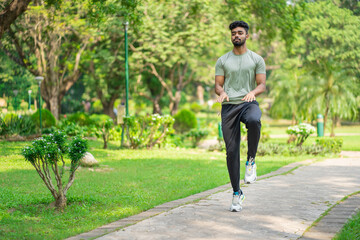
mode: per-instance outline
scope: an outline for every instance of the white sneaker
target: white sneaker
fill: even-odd
[[[233,195],[232,204],[230,208],[230,211],[233,212],[238,212],[242,210],[242,202],[243,202],[245,198],[244,194],[240,194],[242,195]]]
[[[246,166],[246,170],[244,180],[245,183],[248,184],[254,183],[257,179],[256,167],[256,163],[247,162]]]

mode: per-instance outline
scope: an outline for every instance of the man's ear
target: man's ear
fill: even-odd
[[[249,34],[246,34],[246,39],[250,38],[249,37]]]

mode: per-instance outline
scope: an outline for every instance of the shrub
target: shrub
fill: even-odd
[[[266,144],[262,143],[258,145],[257,155],[260,156],[269,155],[273,155],[282,154],[287,151],[286,146],[287,145],[278,144],[274,143],[270,143]]]
[[[311,155],[322,155],[328,152],[328,151],[325,150],[322,146],[316,145],[310,145],[308,146],[302,146],[303,151],[308,154]]]
[[[196,102],[194,102],[190,105],[190,109],[194,112],[197,113],[201,111],[202,110],[202,106]]]
[[[76,136],[76,135],[84,137],[85,136],[87,136],[87,130],[88,130],[85,126],[83,127],[74,122],[69,121],[65,119],[65,120],[60,121],[57,127],[59,127],[57,128],[66,134],[66,135],[71,136]],[[53,128],[54,131],[57,131],[55,130],[57,129]]]
[[[55,200],[55,207],[60,210],[66,207],[66,193],[74,181],[75,177],[75,173],[80,164],[80,159],[83,157],[87,150],[87,141],[79,137],[74,137],[72,141],[68,146],[66,143],[66,135],[59,131],[53,133],[55,134],[44,135],[32,142],[31,146],[27,146],[22,150],[22,154],[26,160],[32,164],[47,187],[49,189]],[[71,161],[69,176],[67,183],[63,183],[63,176],[65,169],[64,155],[68,155]],[[55,177],[56,184],[52,184]]]
[[[174,117],[175,121],[174,125],[174,129],[179,132],[182,133],[189,131],[192,129],[197,127],[197,120],[195,115],[192,111],[185,109],[181,109]]]
[[[195,148],[202,139],[207,137],[209,133],[207,130],[193,129],[186,134],[186,136],[191,138],[192,143],[192,147]]]
[[[56,120],[55,118],[49,110],[45,109],[41,109],[42,119],[42,127],[45,128],[50,128],[56,125]],[[40,114],[39,109],[31,116],[31,117],[35,124],[38,128],[40,127],[39,114]]]
[[[95,131],[97,137],[102,137],[104,142],[104,144],[103,148],[106,149],[107,149],[107,145],[109,140],[110,134],[110,130],[113,128],[114,124],[112,119],[109,119],[104,122],[103,123],[101,127],[97,129],[96,133]]]
[[[26,103],[28,102],[22,101],[20,105],[20,108],[24,111],[28,110],[28,105],[30,104]]]
[[[291,136],[295,136],[295,143],[297,146],[301,146],[310,135],[315,132],[315,128],[309,124],[303,123],[301,123],[301,124],[289,127],[286,132]]]
[[[101,113],[103,111],[103,107],[101,101],[102,100],[97,100],[93,102],[92,107],[94,112],[97,113]]]
[[[7,113],[4,118],[3,121],[6,123],[4,124],[8,124],[12,121],[14,121],[14,119],[18,119],[18,118],[17,114],[13,113]]]
[[[169,134],[169,135],[164,142],[166,142],[166,146],[173,147],[185,147],[184,140],[185,140],[185,136],[180,134]]]
[[[127,136],[130,143],[131,148],[137,148],[145,146],[150,149],[157,144],[161,145],[160,144],[164,142],[169,134],[173,133],[173,129],[172,127],[174,123],[174,119],[171,115],[166,115],[162,116],[157,114],[145,116],[144,117],[140,116],[138,117],[132,116],[124,117],[124,122],[127,127]]]
[[[91,116],[90,114],[90,119],[92,123],[98,126],[102,126],[106,121],[112,119],[111,117],[105,114],[92,114]]]
[[[35,125],[31,117],[27,115],[22,115],[24,116],[19,117],[15,114],[8,114],[7,117],[2,120],[0,118],[0,136],[5,136],[5,139],[7,136],[16,135],[24,136],[29,135],[35,133]]]
[[[219,113],[221,112],[222,105],[220,104],[222,103],[216,102],[212,105],[211,109]]]
[[[342,148],[343,140],[342,138],[317,138],[316,141],[316,145],[317,145],[323,148],[326,152],[339,153],[340,153]]]
[[[94,123],[93,122],[92,120],[91,120],[89,115],[85,113],[81,112],[77,112],[77,113],[72,114],[67,117],[67,121],[75,123],[81,126],[88,126]]]

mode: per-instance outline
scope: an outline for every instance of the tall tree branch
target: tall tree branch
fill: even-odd
[[[1,38],[4,32],[10,28],[10,26],[17,18],[19,16],[26,10],[31,0],[13,0],[9,5],[5,7],[5,9],[1,12],[0,13],[0,38]]]

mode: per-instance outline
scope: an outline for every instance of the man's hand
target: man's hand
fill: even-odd
[[[218,96],[217,102],[221,103],[226,99],[228,102],[229,100],[229,98],[227,94],[225,93],[227,92],[222,92],[219,97]]]
[[[255,100],[256,100],[255,96],[253,92],[249,92],[243,99],[240,99],[247,102],[251,102]]]

